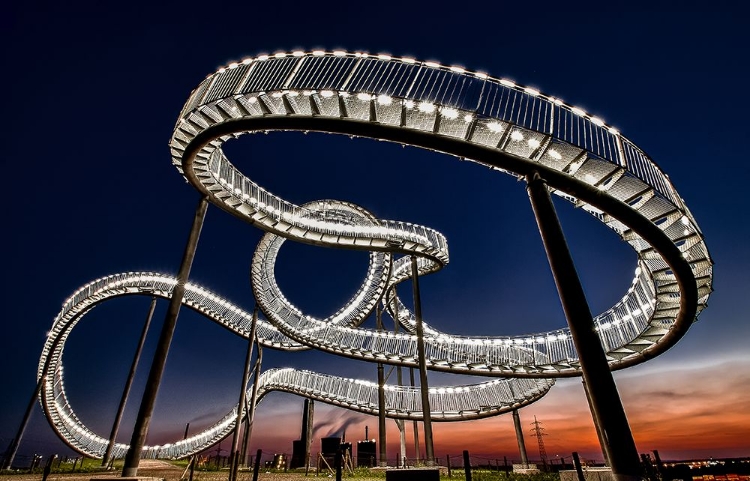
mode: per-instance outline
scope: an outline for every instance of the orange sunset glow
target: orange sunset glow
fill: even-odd
[[[616,374],[616,379],[639,452],[648,452],[657,449],[664,460],[712,457],[732,457],[747,456],[750,451],[750,396],[750,372],[745,369],[734,369],[735,361],[698,368],[693,366],[660,368],[644,366]],[[520,411],[528,455],[531,460],[539,459],[537,439],[531,432],[534,415],[541,422],[545,431],[544,442],[548,458],[554,462],[576,451],[588,460],[601,461],[602,456],[580,379],[563,379],[540,401]],[[506,455],[509,462],[520,460],[511,415],[502,415],[497,417],[474,421],[433,424],[436,456],[443,460],[446,455],[459,455],[465,448],[473,455],[502,460]],[[302,398],[281,394],[272,394],[259,406],[254,443],[257,448],[277,452],[291,452],[291,441],[299,437]],[[315,422],[316,428],[312,451],[319,449],[321,437],[338,434],[337,428],[347,423],[346,438],[353,442],[364,438],[365,426],[369,426],[369,438],[377,438],[377,418],[347,411],[316,402]],[[387,420],[387,449],[389,458],[398,452],[398,432],[394,422]],[[407,455],[413,457],[413,427],[407,422]]]
[[[533,2],[286,2],[269,6],[254,2],[8,2],[0,18],[5,74],[3,273],[0,421],[0,474],[86,457],[135,477],[139,460],[211,458],[217,469],[262,450],[258,460],[315,461],[325,437],[346,437],[356,460],[357,442],[368,439],[363,459],[391,466],[403,455],[399,436],[405,435],[407,466],[425,466],[426,450],[441,464],[462,465],[464,450],[480,465],[520,464],[519,417],[528,463],[571,464],[574,452],[589,465],[607,462],[618,480],[642,475],[655,450],[665,464],[716,466],[750,468],[750,164],[747,160],[750,62],[741,61],[750,46],[744,1],[708,8],[701,2]],[[383,439],[378,410],[398,416],[432,415],[432,436],[422,422],[387,420]],[[596,427],[580,375],[584,375],[599,422]]]

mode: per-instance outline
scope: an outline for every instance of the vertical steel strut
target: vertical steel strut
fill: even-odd
[[[419,434],[418,421],[414,419],[413,424],[413,436],[415,455],[415,463],[419,463],[420,459]],[[413,389],[416,385],[415,383],[414,368],[410,367],[409,371],[410,377],[410,385]]]
[[[527,190],[561,302],[579,358],[582,374],[588,388],[594,422],[599,424],[605,445],[604,451],[609,454],[613,474],[618,481],[642,479],[639,458],[628,422],[601,343],[593,322],[593,318],[546,184],[538,173],[527,176]]]
[[[378,389],[378,426],[379,448],[379,454],[378,467],[387,467],[386,434],[385,401],[384,374],[384,367],[382,362],[378,362],[377,367]],[[382,314],[382,310],[379,303],[376,308],[376,326],[378,331],[383,331]]]
[[[206,196],[202,196],[197,206],[189,236],[178,275],[176,284],[173,289],[169,305],[147,381],[133,431],[130,447],[126,455],[122,473],[122,477],[136,477],[141,455],[153,412],[170,345],[172,340],[185,290],[209,202]]]
[[[424,339],[424,331],[422,321],[421,301],[419,288],[417,260],[416,256],[411,255],[412,281],[416,327],[421,396],[423,416],[423,422],[425,450],[425,465],[429,466],[433,466],[435,461],[434,456],[433,442],[429,396],[429,391],[426,366]]]
[[[255,341],[258,352],[256,357],[256,361],[254,369],[254,378],[247,418],[248,420],[245,435],[245,442],[243,446],[243,456],[246,456],[247,450],[247,444],[251,438],[254,424],[254,418],[257,402],[257,398],[258,394],[260,373],[262,365],[263,355],[263,349],[257,339],[257,330]],[[310,408],[310,417],[312,417],[312,405]]]
[[[253,348],[255,341],[258,312],[258,308],[256,304],[253,313],[250,334],[248,340],[248,345],[241,384],[241,388],[232,440],[232,444],[230,457],[231,461],[229,477],[229,481],[233,481],[236,479],[240,458],[239,446],[240,442],[240,432],[242,421],[242,416],[246,403],[246,393],[248,381],[250,374]],[[249,417],[249,411],[245,414]]]
[[[399,418],[396,422],[399,432],[400,445],[399,458],[396,463],[396,467],[406,467],[406,444],[405,425],[405,421]],[[396,368],[397,380],[399,387],[403,386],[403,379],[402,368],[399,364]],[[399,329],[399,325],[398,316],[394,317],[394,333],[398,335]]]

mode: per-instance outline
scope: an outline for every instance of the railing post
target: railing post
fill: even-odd
[[[626,155],[622,141],[621,136],[618,134],[614,135],[616,140],[616,144],[619,158],[621,166],[627,170],[628,166]]]
[[[578,480],[581,481],[585,481],[585,477],[582,468],[578,453],[577,452],[573,452],[572,454],[573,460],[577,474]]]
[[[258,448],[256,455],[256,457],[254,465],[252,481],[257,481],[260,467],[260,462],[262,454],[262,450]]]
[[[463,453],[463,461],[466,481],[472,481],[472,476],[471,469],[470,458],[468,450],[464,450]]]
[[[342,452],[340,448],[336,451],[334,460],[335,468],[335,475],[336,481],[341,481],[342,479]]]

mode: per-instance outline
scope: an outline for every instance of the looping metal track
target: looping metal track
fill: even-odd
[[[287,350],[313,348],[352,358],[406,366],[417,365],[413,315],[396,296],[394,286],[410,277],[409,254],[418,256],[419,275],[436,272],[450,261],[445,236],[428,227],[376,218],[365,209],[346,202],[327,200],[296,206],[257,185],[226,158],[221,145],[240,134],[274,130],[316,131],[380,139],[441,152],[519,177],[540,173],[554,193],[589,212],[632,246],[638,258],[633,283],[621,300],[593,320],[612,370],[634,365],[661,353],[680,339],[706,304],[711,288],[713,263],[696,222],[667,177],[645,153],[605,122],[540,91],[463,68],[382,55],[315,51],[265,55],[233,63],[209,76],[194,90],[179,117],[170,145],[174,164],[187,181],[219,207],[267,232],[256,249],[251,272],[253,292],[267,319],[258,325],[258,338],[262,345]],[[538,399],[552,386],[551,378],[580,375],[580,367],[568,328],[522,336],[478,337],[454,336],[425,325],[426,363],[430,370],[509,378],[476,385],[431,389],[431,409],[435,420],[471,419],[497,414]],[[157,273],[130,273],[102,278],[84,287],[67,300],[54,323],[39,364],[39,376],[47,376],[42,402],[55,429],[70,446],[91,456],[102,456],[107,441],[86,429],[75,416],[65,397],[60,360],[66,336],[87,309],[109,297],[136,293],[169,297],[176,280]],[[346,305],[327,319],[316,319],[300,311],[280,291],[274,277],[275,256],[285,239],[317,245],[370,251],[370,265],[362,285]],[[376,410],[375,386],[359,381],[294,370],[267,370],[259,384],[260,391],[285,390],[366,413]],[[246,337],[251,315],[205,289],[189,284],[183,303]],[[172,445],[146,448],[146,455],[184,456],[203,449],[230,432],[235,411],[204,432]],[[422,403],[411,388],[388,386],[387,416],[418,419]],[[407,332],[397,334],[358,327],[380,301]],[[408,256],[393,260],[395,253]]]
[[[80,319],[98,304],[112,298],[131,295],[156,296],[169,299],[177,280],[171,276],[154,273],[135,272],[114,275],[98,279],[82,287],[66,301],[50,332],[40,368],[48,361],[47,380],[44,387],[42,401],[48,419],[59,436],[74,449],[93,457],[102,457],[109,440],[88,429],[75,414],[65,392],[61,359],[66,339]],[[474,419],[500,414],[532,402],[547,393],[553,382],[548,379],[501,379],[472,385],[432,388],[430,396],[431,413],[435,421],[450,421]],[[275,390],[290,392],[362,412],[377,413],[377,386],[369,382],[291,369],[273,369],[264,373],[259,382],[259,393],[263,395]],[[243,337],[249,337],[252,315],[210,291],[189,283],[182,303]],[[181,457],[202,451],[227,435],[234,427],[237,406],[208,429],[189,438],[166,446],[149,446],[144,448],[144,457],[164,456]],[[409,386],[386,385],[387,416],[394,418],[421,419],[422,411],[419,393]],[[308,348],[284,336],[272,324],[259,319],[257,327],[258,340],[263,346],[292,351]],[[352,317],[340,312],[330,318],[332,322],[362,322],[356,316]],[[129,446],[118,443],[112,452],[115,457],[123,456]]]

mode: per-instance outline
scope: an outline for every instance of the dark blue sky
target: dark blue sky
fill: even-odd
[[[84,283],[105,275],[139,269],[176,273],[198,195],[171,166],[167,144],[178,113],[191,90],[217,67],[250,55],[302,48],[365,50],[462,65],[540,89],[600,116],[650,154],[665,170],[699,222],[716,263],[715,291],[702,318],[678,345],[652,364],[662,366],[724,361],[735,368],[717,373],[731,384],[735,373],[749,370],[747,296],[750,284],[745,182],[747,178],[748,37],[740,2],[727,3],[708,13],[695,7],[634,9],[627,2],[562,10],[544,5],[434,3],[428,5],[283,3],[264,5],[186,2],[157,6],[78,2],[75,6],[42,2],[1,8],[0,37],[3,65],[2,165],[6,198],[2,278],[4,298],[0,360],[4,375],[0,409],[0,450],[10,442],[32,389],[45,334],[64,299]],[[441,329],[458,334],[517,334],[561,327],[565,323],[523,186],[509,177],[452,158],[378,142],[321,135],[275,134],[245,138],[228,148],[236,164],[261,185],[296,203],[331,197],[358,203],[381,217],[428,225],[446,234],[451,250],[451,265],[422,281],[425,318]],[[191,312],[182,311],[152,429],[156,437],[181,432],[186,422],[207,424],[235,403],[246,343]],[[135,343],[148,307],[148,298],[115,300],[96,308],[72,334],[65,353],[68,392],[78,415],[102,434],[108,432]],[[366,268],[367,254],[285,244],[276,273],[288,298],[313,314],[327,315],[355,290]],[[632,279],[636,255],[610,231],[584,213],[558,201],[558,208],[594,312],[601,312],[621,297]],[[210,207],[191,278],[251,310],[254,302],[249,284],[249,263],[260,231]],[[375,376],[375,366],[317,353],[285,354],[266,350],[266,366],[298,366],[335,374]],[[21,451],[62,452],[38,408]],[[138,401],[131,401],[121,439],[126,441]],[[161,303],[152,329],[151,348],[166,307]],[[138,400],[147,369],[143,366],[132,398]],[[274,395],[278,405],[302,404],[290,396]],[[451,382],[448,377],[435,375],[435,382]]]

